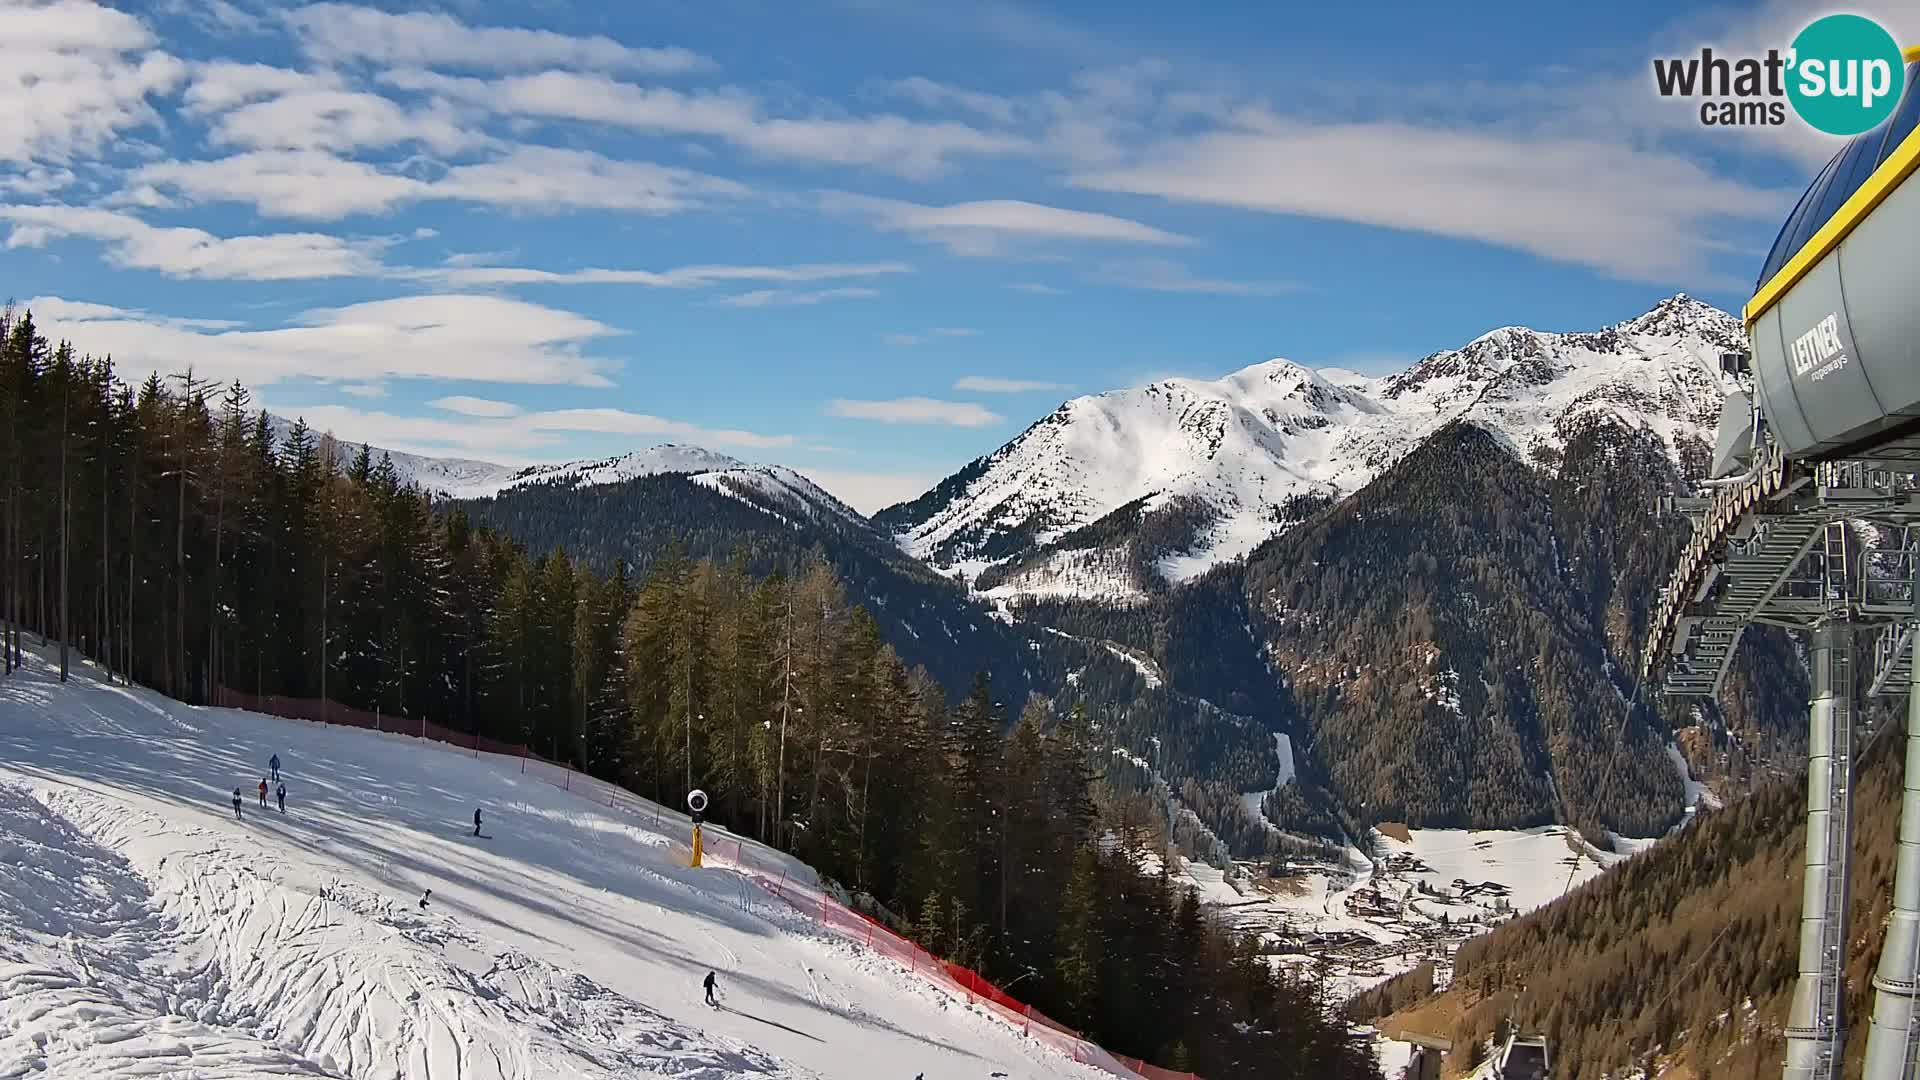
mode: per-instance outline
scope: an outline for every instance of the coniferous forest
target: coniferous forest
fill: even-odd
[[[562,550],[530,551],[402,483],[390,462],[297,424],[282,433],[239,384],[211,386],[187,372],[123,381],[112,363],[45,340],[26,311],[0,314],[0,622],[10,674],[33,636],[63,669],[87,655],[113,676],[201,704],[219,688],[328,700],[512,742],[664,802],[697,785],[714,795],[711,817],[736,832],[777,843],[878,904],[934,952],[970,966],[1113,1050],[1212,1077],[1378,1075],[1366,1046],[1351,1042],[1316,987],[1289,978],[1205,919],[1195,898],[1138,869],[1155,830],[1139,827],[1137,803],[1107,783],[1088,716],[1038,700],[1002,701],[987,671],[953,688],[904,663],[819,557],[755,575],[743,559],[692,559],[666,551],[635,578],[620,564],[601,574]]]
[[[1795,978],[1805,847],[1805,771],[1765,781],[1748,797],[1688,825],[1683,831],[1573,890],[1565,899],[1499,926],[1460,947],[1450,988],[1436,996],[1430,970],[1409,972],[1353,1000],[1349,1012],[1363,1022],[1425,1005],[1407,1026],[1470,1048],[1514,1028],[1545,1034],[1552,1040],[1555,1066],[1569,1076],[1680,1075],[1753,1078],[1779,1075]],[[1858,752],[1854,785],[1853,877],[1849,895],[1853,939],[1845,960],[1847,1035],[1842,1076],[1860,1078],[1874,997],[1873,978],[1886,937],[1900,822],[1904,738],[1897,705],[1882,697],[1864,711],[1879,736]]]

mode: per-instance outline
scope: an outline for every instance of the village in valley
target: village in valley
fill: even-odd
[[[1437,986],[1450,982],[1453,955],[1461,943],[1517,915],[1546,904],[1626,856],[1594,849],[1568,827],[1556,825],[1518,831],[1413,830],[1388,822],[1368,832],[1361,846],[1348,846],[1338,862],[1317,860],[1235,861],[1222,868],[1177,858],[1176,881],[1193,886],[1203,904],[1225,923],[1257,934],[1273,964],[1303,967],[1340,999],[1348,998],[1424,962],[1433,962]]]

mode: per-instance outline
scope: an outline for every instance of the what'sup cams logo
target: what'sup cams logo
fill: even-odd
[[[1889,118],[1904,90],[1905,72],[1901,48],[1891,34],[1874,21],[1854,14],[1835,14],[1818,19],[1801,30],[1787,50],[1769,49],[1764,56],[1724,56],[1704,47],[1698,56],[1654,59],[1655,84],[1660,96],[1700,99],[1700,123],[1710,126],[1778,126],[1787,123],[1788,107],[1811,127],[1834,136],[1851,136],[1870,130]]]

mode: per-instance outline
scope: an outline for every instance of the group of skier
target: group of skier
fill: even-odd
[[[280,811],[284,815],[287,790],[280,774],[280,758],[276,752],[269,760],[270,777],[276,786],[273,790],[277,798]],[[706,1005],[719,1009],[716,973],[710,970],[703,981]],[[259,804],[262,809],[266,809],[269,790],[269,778],[261,778],[257,789]],[[236,819],[242,818],[243,799],[240,787],[235,787],[232,793],[232,805]],[[477,807],[473,816],[475,837],[484,837],[481,829],[482,813]],[[418,906],[422,911],[428,907],[431,889],[424,892],[418,902]]]
[[[275,792],[280,812],[285,814],[287,789],[285,783],[280,779],[279,760],[277,753],[271,757],[269,762],[272,778],[277,785]],[[269,791],[269,782],[267,778],[261,778],[257,788],[259,806],[266,810]],[[232,804],[236,819],[241,819],[243,799],[240,788],[236,787],[232,793]]]

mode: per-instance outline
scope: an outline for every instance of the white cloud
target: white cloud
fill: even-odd
[[[172,91],[184,75],[184,65],[156,47],[152,34],[137,17],[83,0],[61,0],[53,3],[0,3],[0,161],[60,164],[100,151],[123,131],[158,121],[148,98]]]
[[[585,344],[618,333],[608,326],[573,313],[497,296],[429,295],[389,299],[308,312],[289,325],[267,330],[204,328],[140,312],[44,297],[29,302],[37,317],[46,310],[49,336],[67,336],[90,352],[107,354],[166,373],[191,367],[219,383],[235,378],[256,387],[294,379],[314,379],[361,384],[388,378],[453,379],[476,382],[609,386],[604,362],[581,354]]]
[[[883,343],[896,346],[910,346],[923,344],[934,338],[958,338],[979,336],[980,330],[963,327],[935,327],[923,333],[890,333],[882,336]]]
[[[509,116],[588,122],[657,135],[713,137],[765,159],[808,163],[874,167],[921,178],[943,171],[953,158],[1002,156],[1031,150],[1031,144],[1022,136],[951,122],[920,122],[893,115],[847,117],[831,115],[793,117],[769,115],[756,97],[738,88],[691,92],[626,83],[600,74],[558,71],[496,79],[463,78],[416,70],[387,73],[382,79],[398,88],[435,94]]]
[[[864,400],[834,399],[827,409],[831,415],[847,418],[877,421],[892,424],[938,424],[962,427],[980,427],[1002,422],[1001,416],[975,403],[948,401],[923,397],[908,397],[888,400]]]
[[[998,95],[975,91],[916,76],[886,84],[884,91],[931,110],[958,109],[971,112],[1003,125],[1015,124],[1021,110],[1013,100]]]
[[[100,205],[109,206],[132,206],[150,209],[166,209],[175,208],[179,203],[151,185],[141,184],[115,192],[102,200]]]
[[[379,398],[387,396],[389,390],[381,383],[354,383],[342,385],[338,387],[341,393],[364,398]]]
[[[938,206],[833,192],[822,199],[824,209],[869,218],[879,229],[904,233],[942,244],[959,255],[1000,255],[1009,239],[1041,239],[1110,242],[1156,245],[1188,245],[1193,239],[1124,218],[1015,200],[985,200]]]
[[[816,291],[763,289],[727,296],[714,302],[721,306],[736,307],[805,306],[838,299],[863,299],[878,296],[877,290],[865,287],[843,287]]]
[[[962,377],[955,382],[954,389],[962,392],[995,393],[1064,392],[1074,390],[1073,386],[1059,382],[970,375]]]
[[[221,238],[195,228],[152,226],[129,214],[107,210],[59,205],[0,206],[0,220],[12,223],[7,247],[38,247],[52,237],[81,236],[106,244],[106,260],[117,267],[158,271],[171,277],[240,280],[289,280],[339,277],[377,273],[377,244],[314,233],[289,233]]]
[[[131,320],[172,327],[195,329],[229,329],[243,324],[225,320],[162,316],[136,309],[130,309],[92,302],[68,300],[56,297],[36,297],[26,302],[23,308],[32,312],[40,324],[94,322],[114,320]],[[94,351],[87,345],[87,351]]]
[[[800,283],[911,272],[911,265],[899,262],[845,264],[801,264],[786,266],[695,265],[660,271],[594,268],[571,271],[551,271],[528,268],[454,265],[444,269],[424,271],[420,275],[462,286],[532,284],[622,284],[674,289],[703,288],[731,282],[761,282]]]
[[[531,414],[518,421],[536,431],[587,433],[676,438],[710,446],[728,446],[767,449],[793,446],[798,442],[792,435],[771,435],[736,429],[713,429],[686,422],[609,408],[553,410]]]
[[[418,108],[406,108],[388,98],[351,87],[340,75],[332,72],[304,73],[257,64],[220,61],[196,65],[184,100],[189,114],[210,119],[212,143],[249,149],[320,150],[340,151],[418,143],[441,155],[491,143],[445,102],[433,102]]]
[[[1158,196],[1173,201],[1324,218],[1487,242],[1637,280],[1660,281],[1699,276],[1716,244],[1711,225],[1718,219],[1770,220],[1782,212],[1782,195],[1708,172],[1689,158],[1587,135],[1522,136],[1392,122],[1313,124],[1246,109],[1234,128],[1154,143],[1127,166],[1079,174],[1073,182],[1085,188]]]
[[[239,7],[227,0],[163,0],[159,7],[171,15],[187,18],[215,33],[228,34],[258,34],[266,29],[266,21],[262,16]]]
[[[460,395],[437,398],[428,403],[431,407],[471,417],[496,418],[512,417],[524,411],[516,404],[497,400]]]
[[[650,213],[669,213],[690,208],[710,197],[736,197],[746,194],[746,187],[735,182],[675,167],[610,159],[593,152],[522,145],[496,160],[456,166],[426,190],[429,197],[526,208],[553,209],[600,209]]]
[[[1307,287],[1300,282],[1281,280],[1239,280],[1198,277],[1181,264],[1163,259],[1135,259],[1105,263],[1088,279],[1093,282],[1143,290],[1182,293],[1242,296],[1272,296],[1302,291]]]
[[[182,96],[183,103],[189,111],[201,114],[219,113],[247,103],[306,91],[339,89],[346,85],[340,76],[330,73],[310,73],[262,63],[223,60],[194,64],[189,82]]]
[[[408,202],[452,200],[523,209],[552,210],[596,209],[665,214],[689,209],[710,199],[742,197],[747,189],[735,182],[669,166],[611,159],[589,151],[522,145],[494,159],[455,165],[434,181],[386,172],[374,166],[316,151],[254,151],[208,161],[154,163],[135,170],[132,180],[177,192],[194,201],[228,201],[252,204],[263,215],[331,221],[359,213],[384,213]]]
[[[798,471],[861,513],[870,514],[886,507],[918,497],[939,481],[945,473],[934,471],[895,473],[796,467]]]
[[[1015,282],[1007,284],[1007,288],[1034,295],[1062,295],[1067,291],[1048,284],[1033,282]]]
[[[572,36],[545,30],[472,26],[444,14],[421,12],[394,14],[349,4],[323,3],[299,8],[286,16],[306,53],[324,62],[364,61],[383,66],[448,66],[487,70],[506,70],[558,66],[626,70],[657,75],[681,74],[712,67],[711,60],[681,47],[631,47],[604,36]]]
[[[424,197],[429,185],[414,178],[386,173],[371,165],[315,151],[256,151],[214,160],[157,162],[134,169],[131,181],[170,190],[193,202],[236,202],[250,204],[263,215],[325,221],[362,213],[384,213],[403,203]]]
[[[422,416],[363,410],[336,404],[308,405],[271,402],[262,405],[276,414],[305,419],[309,426],[347,442],[377,445],[389,450],[428,455],[454,455],[507,464],[566,459],[572,435],[608,435],[689,442],[704,446],[755,449],[791,448],[799,442],[794,436],[705,426],[680,420],[610,408],[524,411],[508,416]]]
[[[0,175],[0,192],[30,196],[42,196],[67,187],[77,180],[76,174],[64,167],[49,167],[29,164],[10,175]]]

